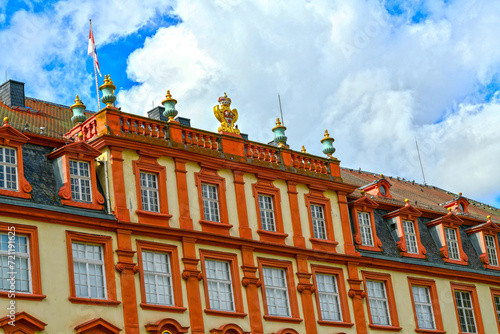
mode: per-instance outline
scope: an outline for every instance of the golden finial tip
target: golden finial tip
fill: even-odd
[[[4,123],[8,123],[9,122],[9,118],[8,117],[4,117],[3,119]]]
[[[488,214],[487,219],[490,220],[491,218],[490,214],[489,216]]]
[[[225,93],[224,91],[224,96],[227,97],[226,91]]]
[[[329,137],[329,135],[328,130],[325,130],[325,137]]]
[[[409,201],[409,199],[405,199],[405,203],[408,203]]]
[[[302,153],[306,153],[306,150],[304,145],[302,145],[301,153],[302,151]]]
[[[382,174],[380,174],[380,178],[384,178],[384,175]]]
[[[450,213],[451,211],[451,207],[448,207],[447,209]]]
[[[459,196],[462,196],[462,192],[459,192]]]
[[[361,195],[364,195],[365,193],[365,191],[363,190],[361,190]]]
[[[78,138],[81,138],[79,139],[83,138],[83,134],[81,133],[79,133],[78,136]]]

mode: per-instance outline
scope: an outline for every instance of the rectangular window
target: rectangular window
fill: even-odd
[[[417,240],[414,223],[415,222],[411,221],[403,220],[403,227],[407,250],[408,253],[417,254],[419,253],[418,250]]]
[[[16,150],[11,148],[0,147],[0,188],[10,190],[17,190],[17,169]]]
[[[465,333],[477,333],[473,306],[470,292],[462,291],[455,291],[455,298],[458,314],[461,331]]]
[[[274,214],[273,200],[272,196],[262,195],[258,194],[258,198],[262,228],[262,230],[270,231],[275,232],[276,230]]]
[[[496,295],[494,297],[495,306],[496,310],[497,318],[499,325],[499,329],[500,327],[500,296]]]
[[[288,317],[290,316],[290,309],[286,276],[285,269],[263,267],[264,285],[268,311],[269,315]]]
[[[372,323],[376,325],[384,325],[391,326],[387,296],[384,282],[366,280],[367,289],[367,293],[369,300],[369,304]]]
[[[419,329],[436,329],[436,327],[434,318],[432,302],[429,287],[423,286],[412,286],[413,297],[416,315]]]
[[[324,211],[323,206],[319,205],[311,204],[311,215],[312,219],[313,229],[314,238],[326,240],[327,238],[326,228],[325,223]]]
[[[489,264],[493,266],[498,266],[498,262],[497,251],[495,243],[495,237],[490,235],[485,235],[485,241]]]
[[[140,172],[141,195],[142,201],[142,209],[146,211],[159,212],[159,199],[158,190],[157,175],[156,174]]]
[[[317,285],[317,289],[319,297],[321,316],[321,320],[335,321],[342,322],[342,314],[340,304],[338,287],[336,277],[332,275],[317,274],[316,277]]]
[[[69,160],[70,167],[71,189],[72,194],[72,198],[74,201],[87,202],[91,203],[92,201],[91,184],[90,167],[88,162]]]
[[[27,236],[22,236],[16,235],[13,242],[14,248],[9,250],[9,235],[1,233],[0,236],[0,290],[5,291],[10,291],[10,281],[11,273],[14,273],[15,281],[15,288],[16,292],[30,293],[32,291],[31,286],[31,272],[30,263],[29,240]],[[14,265],[14,269],[10,270],[10,264]]]
[[[219,206],[217,186],[208,184],[201,183],[202,190],[203,208],[204,212],[204,216],[205,220],[216,222],[220,222]]]
[[[170,258],[168,254],[151,252],[147,251],[142,251],[142,261],[146,299],[147,303],[162,305],[174,305],[172,288]]]
[[[208,290],[210,305],[210,309],[214,310],[231,311],[235,311],[235,307],[233,298],[232,283],[231,278],[230,263],[225,261],[220,261],[210,260],[206,259],[205,264]]]
[[[358,212],[358,216],[359,226],[361,237],[361,242],[363,246],[374,246],[372,231],[372,227],[371,225],[369,213],[363,212]]]
[[[456,260],[460,260],[460,256],[459,249],[456,232],[456,229],[452,228],[446,228],[444,229],[445,233],[445,237],[447,245],[449,259]]]
[[[104,265],[103,249],[100,245],[72,242],[72,248],[73,264],[75,288],[76,297],[102,299],[106,299],[106,283]]]

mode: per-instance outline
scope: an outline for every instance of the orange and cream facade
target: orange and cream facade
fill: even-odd
[[[106,107],[97,113],[88,113],[79,98],[71,108],[29,98],[5,99],[5,92],[21,83],[9,81],[0,87],[0,116],[5,118],[0,134],[0,333],[108,333],[146,334],[209,333],[213,334],[382,333],[500,333],[500,275],[499,250],[500,211],[435,187],[340,167],[327,132],[321,142],[328,159],[292,150],[286,144],[285,127],[278,123],[273,130],[276,139],[268,145],[250,141],[235,126],[239,114],[225,94],[213,110],[221,125],[217,133],[191,128],[187,119],[178,117],[171,94],[145,118],[114,108],[114,85],[108,76],[101,89]]]

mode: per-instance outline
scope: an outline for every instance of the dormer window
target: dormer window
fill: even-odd
[[[448,208],[449,212],[447,215],[429,222],[426,224],[430,229],[431,234],[438,246],[444,262],[463,265],[467,265],[468,258],[463,250],[459,228],[464,222],[452,212],[450,207]]]
[[[406,205],[402,208],[385,215],[383,217],[389,224],[392,228],[394,237],[397,241],[397,246],[402,256],[418,258],[425,258],[426,251],[424,247],[421,243],[419,230],[418,227],[418,219],[422,214],[419,210],[410,205],[408,199],[405,199]]]
[[[364,192],[362,192],[363,196],[360,198],[350,203],[350,205],[352,212],[352,217],[354,228],[354,242],[357,248],[361,250],[375,251],[382,252],[382,244],[376,233],[375,220],[373,211],[378,207],[377,203],[365,196]]]
[[[469,203],[467,199],[463,197],[461,191],[458,196],[449,201],[445,203],[441,204],[444,208],[451,208],[451,210],[455,213],[463,213],[468,214],[468,207]]]
[[[379,179],[375,181],[360,188],[360,190],[362,190],[366,193],[375,196],[381,197],[392,198],[391,194],[390,193],[391,184],[386,180],[382,174],[381,174]]]
[[[487,217],[487,222],[470,228],[466,232],[470,237],[471,242],[479,255],[480,260],[485,266],[488,269],[500,270],[500,264],[499,257],[500,251],[498,239],[498,233],[500,233],[500,226],[492,221],[490,216]]]
[[[88,162],[71,160],[69,162],[70,167],[71,187],[72,199],[76,201],[91,203],[92,199],[90,168]]]
[[[0,188],[5,189],[17,191],[17,167],[16,150],[6,147],[0,147]]]

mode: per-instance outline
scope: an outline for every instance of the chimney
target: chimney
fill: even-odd
[[[0,86],[0,99],[6,106],[13,107],[17,106],[25,108],[25,102],[24,83],[12,80],[9,80]]]

